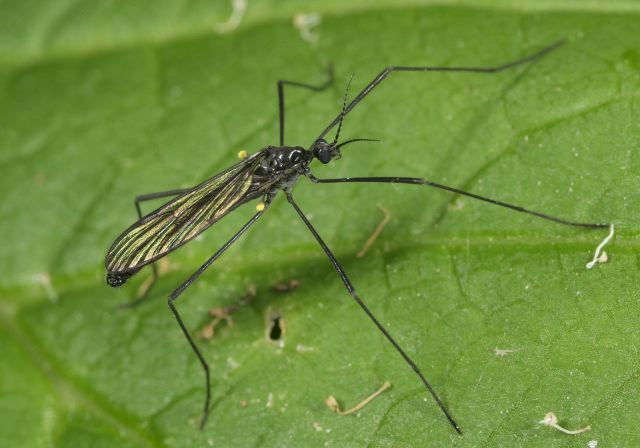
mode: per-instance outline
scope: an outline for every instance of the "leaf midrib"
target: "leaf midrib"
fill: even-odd
[[[446,237],[397,244],[385,249],[384,256],[390,257],[410,251],[423,250],[427,252],[432,248],[459,250],[466,250],[470,247],[479,250],[486,248],[510,248],[517,247],[524,250],[534,250],[543,247],[551,247],[565,251],[585,252],[584,264],[589,261],[594,249],[606,235],[606,229],[597,231],[588,231],[580,237],[536,238],[501,234],[500,236]],[[230,257],[225,260],[225,273],[235,274],[250,271],[263,271],[287,264],[306,265],[326,258],[317,244],[312,241],[305,243],[294,242],[289,246],[279,248],[268,261],[256,261],[243,257],[237,261]],[[57,295],[63,296],[71,292],[96,286],[96,271],[92,269],[57,276],[53,280]],[[26,303],[30,305],[47,301],[44,292],[34,295],[33,290],[42,286],[36,280],[31,283],[12,284],[0,287],[0,294],[6,298],[7,303]],[[616,238],[606,246],[614,246],[617,254],[637,253],[640,249],[640,240],[629,238],[618,230]],[[186,278],[200,266],[194,259],[192,263],[180,263],[179,267],[172,271],[172,275],[181,275]],[[344,263],[355,260],[355,252],[336,249],[345,246],[329,243],[337,258]],[[375,256],[376,246],[374,242],[370,256]],[[299,254],[293,257],[289,254],[294,251]],[[362,242],[366,241],[367,235],[362,235]],[[581,264],[575,269],[584,269]],[[9,297],[20,297],[13,300]],[[29,296],[34,300],[26,300]]]

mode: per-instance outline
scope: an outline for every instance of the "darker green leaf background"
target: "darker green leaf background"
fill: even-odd
[[[638,210],[640,46],[637,1],[503,1],[251,2],[239,28],[225,35],[214,31],[231,13],[228,2],[49,2],[4,0],[0,5],[0,233],[3,237],[0,255],[0,435],[4,446],[37,447],[247,447],[584,446],[596,439],[599,446],[637,446],[638,395]],[[567,228],[423,187],[374,185],[312,185],[302,178],[294,193],[373,310],[426,373],[464,429],[462,438],[454,433],[414,375],[350,299],[332,268],[285,200],[279,199],[264,218],[181,298],[178,305],[194,334],[206,321],[207,309],[234,303],[250,283],[257,285],[257,299],[234,315],[235,326],[221,328],[211,342],[200,342],[212,368],[214,407],[205,431],[195,429],[203,398],[201,370],[166,307],[165,296],[238,228],[252,212],[251,205],[232,214],[201,238],[171,256],[171,270],[162,277],[146,304],[126,313],[115,308],[133,296],[146,275],[119,291],[106,287],[102,263],[109,244],[135,217],[132,198],[138,194],[192,185],[235,162],[238,150],[254,151],[277,142],[276,79],[322,82],[327,62],[334,62],[337,82],[323,95],[293,90],[287,92],[287,143],[307,146],[339,110],[347,79],[354,72],[354,93],[386,65],[490,65],[508,62],[561,38],[567,38],[567,45],[532,65],[491,76],[467,74],[394,74],[345,121],[344,137],[375,137],[383,143],[347,146],[340,162],[314,169],[318,176],[398,175],[419,176],[575,220],[616,223],[617,236],[607,249],[609,262],[589,271],[583,267],[606,232]],[[323,399],[332,394],[349,407],[387,381],[394,386],[354,416],[341,417],[327,410]],[[316,45],[303,40],[291,20],[296,12],[320,12]],[[282,348],[265,340],[267,315],[278,310],[287,324]],[[566,428],[591,425],[591,432],[569,437],[537,423],[550,410]],[[382,217],[377,204],[389,210],[392,219],[364,258],[355,256]],[[271,285],[297,278],[302,285],[287,295],[274,293]],[[518,350],[498,358],[493,348]]]

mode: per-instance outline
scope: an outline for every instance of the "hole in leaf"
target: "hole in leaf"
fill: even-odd
[[[276,311],[271,311],[267,313],[266,328],[266,332],[265,336],[268,341],[277,345],[281,347],[284,346],[284,342],[283,338],[286,331],[285,321],[283,317],[280,312]]]
[[[278,313],[274,313],[270,320],[271,324],[269,332],[269,340],[276,341],[280,340],[283,335],[284,331],[284,322],[281,315]]]

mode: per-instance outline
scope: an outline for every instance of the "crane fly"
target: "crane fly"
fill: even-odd
[[[540,58],[562,45],[562,40],[513,62],[491,67],[467,67],[393,66],[385,68],[348,103],[346,90],[340,113],[327,126],[308,148],[300,146],[285,146],[284,141],[285,118],[284,87],[289,86],[319,91],[326,89],[333,81],[333,69],[329,67],[327,81],[321,85],[313,85],[283,80],[278,81],[280,145],[268,146],[224,171],[194,187],[138,196],[134,202],[140,219],[123,232],[114,242],[106,256],[107,283],[114,287],[121,286],[146,265],[151,265],[153,270],[152,282],[158,277],[154,262],[190,241],[236,208],[250,201],[259,199],[254,216],[238,231],[195,272],[168,296],[168,306],[204,370],[206,394],[200,428],[204,426],[209,414],[211,395],[209,366],[183,321],[175,305],[177,298],[216,260],[264,214],[278,192],[283,191],[287,199],[327,256],[351,296],[417,375],[455,431],[461,435],[460,427],[421,370],[364,303],[339,262],[293,198],[292,190],[299,177],[307,177],[313,184],[336,183],[397,183],[430,186],[566,225],[588,228],[606,228],[609,224],[585,223],[566,220],[420,178],[402,177],[354,177],[321,179],[314,176],[310,169],[310,163],[316,159],[324,165],[341,157],[341,148],[350,143],[371,141],[373,139],[357,138],[339,142],[340,133],[345,116],[383,81],[391,72],[447,72],[496,73]],[[139,203],[165,197],[175,198],[143,217]],[[336,137],[330,141],[324,138],[337,125]],[[128,305],[138,304],[143,297]]]

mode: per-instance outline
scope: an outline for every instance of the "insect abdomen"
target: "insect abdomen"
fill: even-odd
[[[134,273],[122,273],[108,272],[106,278],[108,284],[113,287],[118,287],[123,285]]]

